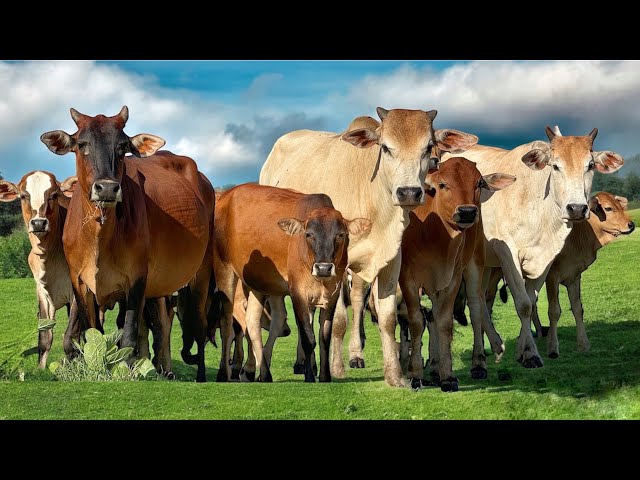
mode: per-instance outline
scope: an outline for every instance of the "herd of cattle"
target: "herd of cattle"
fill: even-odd
[[[57,155],[76,154],[76,175],[61,182],[44,170],[27,173],[18,183],[0,181],[0,201],[20,200],[32,248],[28,259],[36,284],[40,318],[54,319],[56,311],[65,305],[70,318],[63,345],[69,358],[78,354],[73,345],[90,326],[102,330],[106,311],[118,305],[117,326],[125,330],[120,345],[134,347],[134,356],[149,356],[149,328],[153,333],[154,363],[159,372],[171,376],[170,329],[176,312],[182,327],[182,359],[197,366],[197,381],[205,381],[204,345],[220,330],[221,358],[218,381],[234,379],[272,381],[270,366],[275,339],[289,334],[283,297],[291,295],[298,332],[298,350],[294,371],[313,383],[317,374],[313,317],[319,307],[320,382],[344,377],[343,346],[349,301],[353,311],[349,356],[351,368],[364,368],[364,310],[367,303],[379,325],[386,383],[393,386],[439,385],[444,392],[459,389],[450,358],[454,318],[465,318],[464,309],[468,303],[474,339],[470,376],[475,379],[486,378],[485,334],[498,361],[505,347],[491,320],[491,310],[500,278],[510,287],[521,326],[516,355],[525,369],[544,366],[531,330],[532,319],[538,335],[544,333],[536,309],[537,294],[545,281],[549,299],[548,357],[558,357],[559,283],[567,287],[578,330],[578,348],[588,350],[580,293],[580,276],[596,258],[597,250],[619,235],[631,233],[635,227],[625,212],[627,200],[605,192],[589,197],[594,171],[611,174],[625,162],[616,152],[593,150],[597,129],[584,136],[563,136],[558,128],[545,128],[549,142],[533,141],[510,150],[478,145],[478,137],[455,129],[433,129],[436,111],[376,109],[380,120],[358,116],[342,134],[305,130],[291,132],[278,139],[262,168],[258,184],[244,184],[218,194],[191,158],[160,150],[166,141],[148,133],[129,136],[123,132],[129,112],[126,106],[115,116],[89,116],[70,109],[78,132],[49,131],[40,140]],[[49,330],[38,333],[39,367],[45,367],[54,334]],[[428,363],[421,357],[424,327],[429,328]],[[421,294],[428,295],[433,305],[429,313],[421,304]],[[265,346],[262,341],[262,328],[270,330]],[[396,325],[400,325],[400,343],[396,341]],[[244,337],[249,348],[245,362]]]

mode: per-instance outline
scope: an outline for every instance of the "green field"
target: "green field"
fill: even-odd
[[[89,382],[66,383],[55,381],[48,371],[37,371],[36,336],[26,342],[10,379],[0,382],[0,419],[619,419],[640,418],[640,271],[639,267],[640,235],[637,231],[627,237],[621,238],[600,252],[599,259],[583,277],[583,297],[586,327],[592,350],[581,354],[576,348],[574,323],[564,289],[561,295],[563,313],[559,326],[560,358],[553,360],[546,358],[546,338],[538,339],[538,346],[545,362],[544,369],[525,370],[515,361],[515,341],[520,327],[511,300],[505,306],[497,302],[494,312],[496,326],[505,341],[507,352],[499,365],[489,356],[489,379],[481,381],[472,380],[469,373],[472,341],[471,327],[455,326],[453,351],[455,373],[460,381],[460,392],[445,394],[438,388],[425,388],[417,392],[384,385],[379,333],[367,314],[365,358],[367,369],[347,371],[347,378],[328,384],[304,384],[303,377],[292,374],[296,336],[280,339],[276,345],[272,367],[274,384],[215,383],[220,350],[207,345],[207,384],[195,384],[195,367],[185,365],[180,359],[181,331],[177,321],[171,336],[175,381]],[[35,289],[32,279],[0,280],[0,344],[23,337],[36,327]],[[61,338],[66,324],[66,314],[60,310],[50,361],[62,358]],[[539,303],[542,321],[546,325],[546,294],[542,291]],[[110,331],[115,327],[115,318],[112,311],[105,328]],[[640,209],[632,212],[636,224],[640,221]],[[25,381],[17,380],[20,369]],[[296,330],[290,313],[290,325]]]

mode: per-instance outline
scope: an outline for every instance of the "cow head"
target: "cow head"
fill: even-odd
[[[626,212],[628,200],[624,197],[616,196],[607,192],[600,192],[592,197],[589,202],[590,211],[597,217],[592,220],[598,222],[601,229],[607,233],[615,237],[632,233],[635,229],[635,225]]]
[[[23,219],[30,235],[31,242],[34,247],[40,245],[50,231],[57,232],[60,220],[58,205],[68,206],[68,198],[72,196],[76,178],[71,177],[60,184],[52,173],[41,171],[35,171],[27,174],[16,184],[6,181],[0,181],[0,201],[7,202],[21,200]]]
[[[350,221],[343,218],[339,211],[329,207],[323,207],[310,211],[305,221],[294,218],[285,218],[278,221],[279,227],[289,235],[304,234],[307,250],[307,255],[312,264],[311,274],[318,279],[336,276],[336,264],[340,265],[344,255],[345,260],[349,241],[349,235],[360,235],[369,231],[371,227],[371,223],[368,219],[358,218]],[[346,267],[346,261],[342,267]]]
[[[589,217],[588,201],[595,170],[607,174],[617,171],[624,164],[624,159],[617,153],[610,151],[597,152],[593,150],[593,143],[598,132],[595,127],[587,136],[562,136],[557,126],[554,130],[547,126],[545,131],[551,143],[536,142],[533,149],[528,152],[522,157],[522,161],[533,170],[551,169],[549,179],[548,190],[560,210],[560,215],[565,222],[581,221]]]
[[[79,130],[72,135],[60,130],[44,133],[40,140],[53,152],[61,156],[72,151],[76,154],[76,168],[80,189],[88,194],[91,201],[97,202],[103,207],[113,207],[122,200],[121,184],[124,173],[124,155],[130,153],[137,157],[149,157],[166,143],[162,138],[148,134],[140,134],[133,137],[127,136],[123,130],[128,119],[128,108],[124,105],[119,113],[111,117],[100,115],[93,117],[82,114],[71,107],[71,116]]]
[[[482,190],[491,191],[497,191],[510,186],[517,178],[513,176],[501,173],[495,173],[482,176],[474,163],[463,157],[452,157],[441,164],[439,170],[428,175],[425,183],[429,188],[428,194],[434,197],[435,211],[455,229],[466,229],[479,221],[480,198]]]
[[[389,110],[378,107],[377,112],[381,120],[378,128],[359,128],[351,130],[342,135],[342,139],[360,148],[369,148],[379,145],[378,172],[391,194],[393,203],[404,208],[412,209],[423,202],[424,198],[423,184],[427,173],[437,169],[442,152],[460,153],[477,143],[477,136],[454,130],[434,130],[432,124],[437,113],[434,109],[430,111],[397,109]]]

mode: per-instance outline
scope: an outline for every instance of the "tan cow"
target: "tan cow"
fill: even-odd
[[[6,181],[0,181],[0,201],[9,202],[20,199],[22,208],[23,219],[28,230],[31,250],[27,259],[35,281],[38,301],[38,318],[43,319],[55,320],[56,311],[66,305],[70,320],[69,325],[75,325],[78,312],[69,275],[69,267],[63,251],[62,234],[75,177],[71,177],[60,184],[52,173],[42,171],[35,171],[27,174],[16,184]],[[53,329],[39,331],[38,352],[38,367],[44,369],[53,340]],[[65,334],[65,351],[72,352],[71,336],[72,332],[69,328]]]
[[[562,136],[547,127],[546,132],[550,142],[536,141],[519,146],[510,151],[493,147],[476,145],[465,152],[465,157],[475,162],[482,175],[497,171],[515,175],[519,180],[510,188],[493,193],[482,205],[487,257],[485,266],[501,266],[512,292],[521,326],[517,350],[518,361],[526,368],[538,368],[544,366],[531,333],[532,305],[555,257],[562,249],[574,223],[585,220],[589,215],[588,201],[594,172],[611,173],[619,169],[625,160],[619,155],[611,151],[593,152],[593,142],[597,134],[597,128],[585,136]]]
[[[459,153],[477,142],[477,137],[454,130],[434,130],[432,124],[437,112],[399,109],[388,110],[378,107],[377,112],[382,121],[376,129],[360,128],[342,134],[305,130],[291,132],[278,138],[261,171],[259,184],[290,188],[307,193],[324,193],[330,196],[336,208],[347,218],[369,218],[373,225],[371,231],[353,239],[349,246],[349,268],[369,284],[378,276],[377,288],[373,292],[378,311],[384,361],[385,380],[391,386],[405,386],[408,382],[402,375],[394,336],[396,323],[396,303],[395,294],[400,268],[400,245],[403,233],[409,221],[409,212],[424,201],[424,181],[427,171],[436,169],[442,151]],[[342,299],[338,304],[334,319],[336,326],[346,323],[346,311]],[[332,375],[343,378],[344,374],[341,358],[334,355]]]

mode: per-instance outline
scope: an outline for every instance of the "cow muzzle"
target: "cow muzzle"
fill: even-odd
[[[477,221],[478,217],[478,207],[474,205],[461,205],[457,207],[456,211],[453,216],[453,219],[457,226],[461,228],[467,228],[473,225]]]
[[[620,232],[625,235],[632,233],[635,229],[635,225],[634,222],[630,221],[628,224],[628,230],[624,232]]]
[[[397,205],[404,207],[415,207],[421,204],[423,199],[423,189],[419,187],[400,187],[396,189]]]
[[[327,278],[336,276],[336,272],[335,265],[332,263],[317,262],[319,263],[314,263],[312,270],[312,275],[317,278]]]
[[[91,188],[91,201],[98,202],[104,207],[114,207],[117,203],[122,201],[122,191],[121,186],[117,181],[104,179],[106,180],[99,180],[95,181]]]
[[[562,217],[566,220],[573,221],[581,221],[587,219],[589,215],[589,209],[587,204],[579,204],[573,203],[566,206],[566,211],[567,213],[565,217]]]
[[[33,218],[29,223],[29,230],[28,228],[29,233],[32,233],[39,237],[45,235],[49,230],[49,223],[48,219],[44,218]]]

